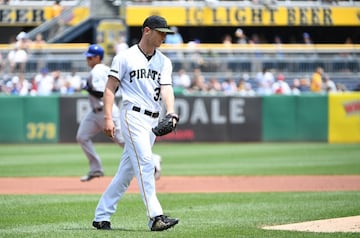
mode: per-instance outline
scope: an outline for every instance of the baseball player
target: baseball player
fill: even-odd
[[[88,174],[79,179],[84,182],[92,180],[93,178],[105,176],[104,175],[103,169],[100,157],[96,152],[91,139],[93,137],[97,134],[103,131],[104,122],[103,99],[103,91],[104,91],[109,71],[109,67],[101,63],[104,56],[104,49],[100,46],[95,44],[89,46],[88,49],[84,54],[86,57],[88,66],[92,69],[85,88],[89,94],[89,99],[91,110],[84,117],[80,123],[77,133],[76,138],[86,156],[89,161],[90,170],[89,170]],[[115,134],[113,141],[123,147],[124,145],[124,140],[121,132],[119,112],[119,108],[114,104],[112,108],[113,118],[115,126]],[[161,158],[158,154],[153,154],[154,162],[156,166],[155,176],[156,180],[160,178],[161,167],[160,164]]]
[[[120,87],[123,96],[122,107],[120,114],[121,124],[125,145],[118,171],[99,201],[95,211],[93,226],[98,229],[111,229],[110,217],[115,213],[118,201],[122,198],[134,176],[136,177],[149,221],[148,225],[151,231],[160,231],[168,229],[176,225],[180,220],[165,216],[156,194],[154,174],[154,163],[151,158],[153,145],[156,137],[152,130],[158,123],[161,107],[160,102],[164,103],[167,114],[174,113],[174,95],[172,85],[172,65],[170,59],[156,49],[163,43],[166,33],[172,33],[165,19],[159,16],[151,16],[145,19],[142,28],[142,36],[139,43],[122,52],[114,57],[104,93],[104,118],[105,122],[104,131],[110,138],[114,138],[116,129],[113,118],[113,107],[116,88]],[[172,121],[176,125],[177,119]]]

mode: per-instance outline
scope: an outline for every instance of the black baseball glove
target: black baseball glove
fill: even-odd
[[[179,121],[179,118],[177,114],[173,113],[168,113],[164,118],[159,121],[158,125],[154,128],[152,128],[153,133],[157,136],[162,136],[168,134],[173,131],[175,131],[177,122]],[[173,121],[175,119],[176,121],[175,126],[173,122]]]

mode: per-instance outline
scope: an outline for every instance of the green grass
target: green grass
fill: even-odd
[[[275,237],[279,238],[298,237],[310,238],[315,237],[358,237],[358,234],[320,234],[301,232],[294,232],[262,230],[261,227],[266,225],[305,221],[311,219],[317,219],[357,215],[360,208],[360,192],[334,192],[312,193],[238,193],[216,194],[158,194],[166,213],[180,218],[180,222],[174,229],[157,233],[149,232],[142,202],[139,194],[127,194],[119,204],[118,211],[112,218],[113,231],[97,231],[91,227],[94,209],[99,195],[62,195],[0,196],[1,213],[0,232],[0,237],[131,237],[224,237],[228,238],[235,237]]]
[[[358,215],[360,208],[360,191],[338,192],[255,193],[166,194],[158,194],[165,213],[180,218],[180,224],[168,231],[155,233],[148,231],[144,206],[139,194],[127,194],[119,204],[118,210],[112,217],[113,231],[97,231],[90,226],[100,194],[86,195],[0,195],[0,237],[130,237],[177,237],[181,238],[206,237],[286,238],[291,237],[298,238],[330,238],[359,237],[359,233],[320,233],[261,230],[261,226]],[[157,143],[153,150],[163,156],[163,176],[170,175],[317,175],[325,174],[338,175],[360,175],[360,146],[356,144],[292,143],[277,143],[249,144],[201,143],[187,144]],[[87,160],[77,144],[44,144],[33,145],[0,145],[0,177],[53,176],[80,176],[87,172],[88,168]],[[113,175],[117,169],[122,149],[111,143],[107,144],[96,144],[96,149],[102,158],[106,174]]]
[[[331,175],[360,174],[360,144],[295,143],[247,144],[235,143],[231,144],[221,143],[204,143],[184,144],[157,143],[154,148],[154,152],[159,153],[163,158],[163,175],[184,175],[188,176],[197,175],[320,175],[324,174]],[[78,144],[47,145],[0,145],[0,176],[80,176],[88,171],[88,162]],[[97,150],[103,161],[105,173],[110,176],[115,174],[120,160],[122,149],[114,144],[95,144]]]

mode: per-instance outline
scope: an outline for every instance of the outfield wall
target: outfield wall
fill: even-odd
[[[213,96],[177,96],[175,103],[176,110],[179,114],[181,119],[176,132],[163,137],[159,137],[157,141],[220,142],[279,142],[289,141],[296,142],[305,141],[339,143],[360,143],[360,93],[342,93],[340,94],[318,95],[310,94],[298,96],[282,96],[278,95],[259,97]],[[38,97],[0,96],[0,143],[68,143],[75,142],[76,133],[80,120],[90,109],[86,96],[62,96]],[[93,139],[97,142],[111,142],[101,133]]]
[[[318,95],[308,94],[310,95],[296,96],[272,96],[264,97],[262,103],[262,109],[263,113],[262,122],[262,137],[263,141],[327,141],[328,135],[328,95]]]
[[[0,115],[0,142],[7,143],[19,143],[28,142],[35,143],[39,142],[52,143],[58,142],[59,120],[60,111],[59,110],[59,98],[56,96],[40,97],[29,97],[7,96],[0,96],[0,106],[1,110]]]

